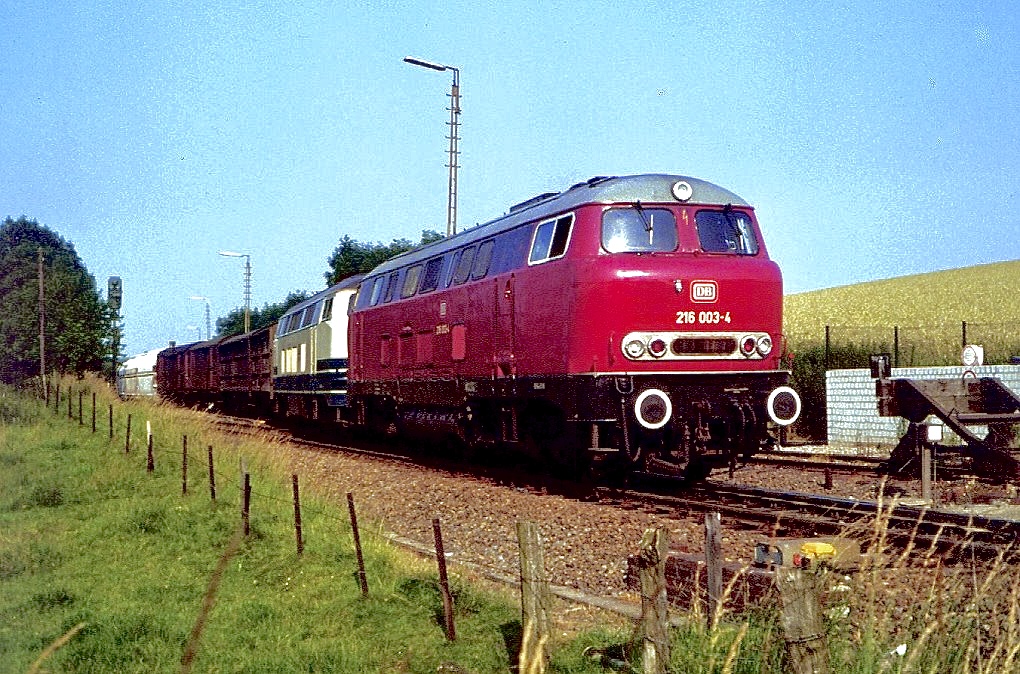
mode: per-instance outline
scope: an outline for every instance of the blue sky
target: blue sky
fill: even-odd
[[[344,234],[363,241],[417,240],[423,228],[445,230],[449,75],[404,64],[407,54],[461,68],[462,113],[459,227],[489,220],[519,201],[597,175],[666,172],[700,177],[725,186],[755,204],[770,253],[783,268],[787,293],[1020,257],[1020,15],[1011,2],[931,3],[875,2],[843,3],[693,2],[493,3],[455,2],[249,2],[25,2],[10,0],[0,17],[4,45],[0,68],[0,217],[27,215],[71,240],[104,293],[108,275],[122,276],[127,354],[194,339],[205,308],[190,295],[209,296],[214,318],[242,304],[243,261],[217,256],[219,249],[252,254],[254,306],[282,300],[290,290],[320,290],[329,254]]]

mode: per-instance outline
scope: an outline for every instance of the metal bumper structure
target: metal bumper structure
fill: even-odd
[[[1020,450],[1017,445],[1016,427],[1020,424],[1020,398],[997,378],[966,375],[961,377],[924,380],[888,377],[888,368],[873,367],[872,374],[877,377],[876,386],[879,415],[887,417],[902,417],[910,423],[908,430],[892,453],[889,464],[891,469],[898,472],[909,471],[915,464],[920,446],[933,441],[924,430],[925,421],[933,415],[963,440],[963,447],[937,445],[938,449],[959,455],[973,473],[993,479],[1020,479]]]

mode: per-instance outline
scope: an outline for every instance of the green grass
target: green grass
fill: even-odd
[[[188,496],[180,494],[179,449],[159,449],[155,473],[147,475],[143,450],[124,455],[122,439],[108,443],[105,436],[31,404],[3,404],[8,415],[0,430],[0,649],[3,671],[25,671],[50,644],[80,623],[85,626],[45,662],[47,671],[90,672],[177,671],[214,570],[239,523],[236,479],[222,478],[214,504],[199,471]],[[198,647],[193,671],[238,671],[435,672],[442,663],[455,663],[469,672],[508,671],[511,657],[504,636],[520,628],[515,606],[475,589],[454,573],[452,578],[459,640],[446,642],[436,572],[423,561],[396,551],[369,531],[363,531],[371,596],[361,598],[353,547],[339,510],[303,495],[305,552],[299,558],[295,549],[289,481],[278,479],[255,459],[249,462],[254,481],[252,532],[227,565]],[[22,423],[9,422],[23,413]]]
[[[345,507],[302,491],[305,554],[295,551],[289,472],[270,443],[245,441],[215,433],[203,415],[148,403],[117,404],[117,435],[113,441],[49,409],[0,389],[0,672],[27,672],[44,653],[43,670],[51,672],[179,672],[189,643],[194,646],[193,672],[514,672],[521,631],[515,590],[499,590],[451,569],[458,640],[446,641],[435,564],[391,547],[374,524],[361,522],[371,596],[361,597]],[[941,571],[934,557],[927,572],[906,564],[904,558],[885,549],[881,517],[873,529],[856,535],[873,539],[860,573],[849,579],[833,573],[820,579],[826,588],[826,637],[835,674],[1020,671],[1020,573],[1011,565]],[[672,634],[671,672],[761,674],[784,672],[784,638],[775,612],[749,615],[724,615],[717,629],[705,630],[703,617],[691,614]],[[582,674],[640,670],[640,644],[629,622],[600,615],[601,627],[565,634],[565,605],[555,605],[551,672]],[[251,535],[229,552],[239,521],[237,466],[242,453],[255,480]],[[145,471],[144,431],[130,453],[123,453],[123,420],[129,410],[135,419],[150,419],[158,437],[155,472]],[[209,499],[199,437],[217,445],[217,502]],[[189,494],[180,494],[179,437],[187,432],[194,451]],[[213,580],[218,584],[212,609],[202,612]],[[205,619],[200,639],[191,639],[199,615]],[[899,644],[907,644],[906,656],[892,655]]]

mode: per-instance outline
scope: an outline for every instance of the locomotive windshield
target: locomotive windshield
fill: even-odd
[[[614,208],[606,210],[603,214],[601,235],[603,248],[610,253],[631,252],[663,252],[676,250],[678,243],[676,221],[672,212],[666,209],[652,208],[644,208],[639,205],[633,208]]]
[[[703,210],[696,213],[695,220],[702,250],[713,253],[728,253],[742,255],[755,255],[758,251],[758,245],[750,218],[746,213],[734,211],[728,207],[720,211]]]

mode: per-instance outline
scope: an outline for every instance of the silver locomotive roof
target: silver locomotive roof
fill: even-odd
[[[428,259],[447,250],[469,244],[523,224],[564,213],[584,204],[597,203],[640,203],[647,204],[678,203],[702,205],[751,207],[748,203],[733,192],[707,181],[687,176],[663,174],[644,174],[618,177],[595,177],[572,186],[563,192],[542,194],[515,205],[504,215],[428,245],[420,247],[397,256],[373,269],[368,276],[384,274],[408,264]]]

